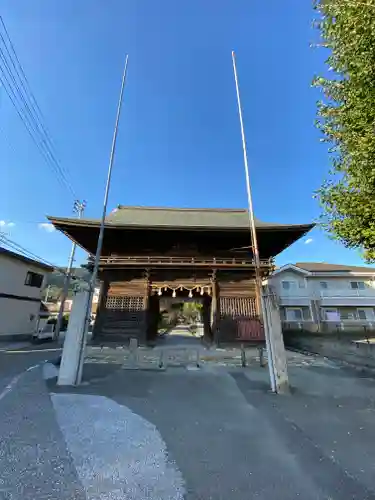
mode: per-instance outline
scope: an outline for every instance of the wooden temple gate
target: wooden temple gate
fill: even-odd
[[[204,333],[206,340],[218,343],[245,342],[258,342],[264,339],[263,330],[256,304],[255,291],[255,281],[251,271],[233,272],[213,270],[197,270],[193,268],[184,270],[170,269],[124,270],[101,270],[102,286],[101,294],[93,336],[95,340],[106,341],[127,342],[129,338],[136,337],[141,344],[154,340],[157,334],[161,297],[170,296],[182,298],[187,297],[197,297],[203,304],[203,313]]]
[[[118,205],[106,218],[102,254],[99,271],[102,289],[93,335],[102,342],[113,340],[124,342],[135,335],[142,344],[156,337],[159,314],[159,298],[172,293],[182,296],[188,294],[203,297],[205,332],[206,338],[215,342],[258,341],[263,339],[263,333],[255,298],[254,264],[249,233],[249,215],[246,209],[236,209],[145,207],[133,207]],[[273,258],[312,228],[312,224],[300,224],[294,225],[269,223],[256,220],[256,225],[262,277],[267,276],[273,269]],[[96,219],[81,219],[49,217],[54,226],[82,247],[91,255],[95,255],[101,221]]]

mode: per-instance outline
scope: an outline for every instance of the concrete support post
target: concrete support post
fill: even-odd
[[[97,308],[96,313],[95,320],[92,331],[92,339],[93,339],[100,334],[102,325],[105,318],[105,307],[108,293],[109,283],[106,279],[101,282],[99,300],[97,304]]]
[[[274,296],[266,289],[266,293],[263,292],[263,297],[265,313],[264,322],[268,322],[265,326],[268,330],[271,341],[273,367],[273,371],[275,375],[275,393],[289,393],[289,384],[287,368],[287,360],[282,331],[279,309]],[[269,358],[267,362],[271,362]]]
[[[89,293],[86,289],[78,292],[74,297],[68,327],[65,338],[61,363],[57,383],[58,385],[67,386],[75,385],[80,382],[81,376],[79,372],[81,370],[80,363],[80,347],[82,344],[82,338],[84,334],[86,313],[89,297]]]

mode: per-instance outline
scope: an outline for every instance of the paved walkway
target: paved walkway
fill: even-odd
[[[293,390],[290,396],[275,396],[269,392],[268,370],[255,364],[245,369],[226,363],[203,363],[201,368],[192,371],[183,366],[171,367],[165,371],[127,370],[119,363],[85,363],[84,384],[77,388],[58,388],[55,383],[56,367],[45,364],[24,373],[0,402],[0,499],[23,500],[124,500],[238,500],[253,499],[356,500],[375,499],[375,425],[375,380],[365,373],[342,368],[319,357],[290,353],[289,372]],[[28,356],[42,360],[45,355],[33,352],[25,355],[0,354],[9,359],[9,368]]]

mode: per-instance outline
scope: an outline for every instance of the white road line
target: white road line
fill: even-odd
[[[0,394],[0,400],[2,400],[13,388],[17,383],[19,379],[20,379],[24,372],[20,374],[19,374],[12,379],[11,381]]]
[[[51,352],[55,352],[63,350],[61,346],[60,348],[56,348],[40,349],[20,350],[9,350],[3,351],[1,352],[5,352],[8,354],[17,354],[34,353]]]
[[[8,350],[21,349],[31,347],[31,343],[30,342],[26,342],[22,343],[18,342],[19,343],[11,343],[7,344],[0,349],[0,352],[7,352]]]
[[[8,394],[11,392],[19,380],[25,373],[34,369],[38,367],[40,365],[38,364],[28,368],[23,372],[22,372],[14,377],[11,381],[0,394],[0,401]]]

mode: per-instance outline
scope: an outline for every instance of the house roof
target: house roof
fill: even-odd
[[[298,262],[293,265],[309,272],[348,272],[355,273],[353,272],[366,273],[375,273],[375,267],[365,266],[351,266],[338,264],[334,264],[322,262]]]
[[[126,206],[120,205],[106,217],[106,226],[111,227],[123,227],[134,228],[138,227],[151,228],[194,228],[198,229],[202,228],[223,229],[249,229],[249,218],[247,209],[217,209],[207,208],[203,209],[193,208],[176,208],[154,207]],[[62,224],[69,225],[67,224],[86,226],[88,225],[95,226],[101,223],[99,219],[80,219],[62,218],[49,216],[48,219],[57,226]],[[307,231],[313,227],[313,224],[282,224],[266,222],[256,219],[256,227],[260,229],[297,228],[303,229]]]
[[[0,255],[4,255],[15,260],[32,265],[46,271],[52,271],[53,267],[46,264],[40,261],[29,258],[22,255],[9,250],[3,247],[0,247]]]

